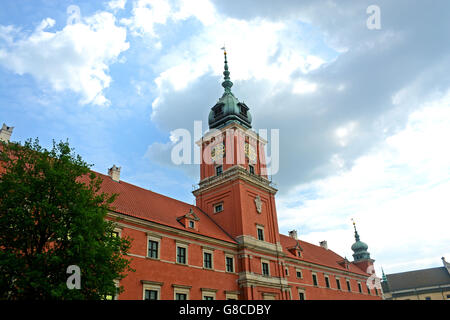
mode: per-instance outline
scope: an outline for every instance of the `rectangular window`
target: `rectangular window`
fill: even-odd
[[[194,229],[195,225],[194,221],[189,221],[189,227],[193,229]]]
[[[183,293],[176,293],[176,300],[187,300],[187,294]]]
[[[211,296],[204,295],[203,298],[203,300],[214,300],[214,298],[215,297]]]
[[[304,292],[299,292],[299,300],[305,300],[305,296]]]
[[[148,245],[148,257],[158,259],[158,247],[159,243],[158,242],[153,240],[149,240]]]
[[[217,213],[223,211],[223,204],[218,204],[214,206],[214,212]]]
[[[257,234],[258,240],[264,241],[264,230],[261,228],[257,228]]]
[[[318,275],[314,274],[312,276],[313,281],[313,285],[316,286],[318,286],[317,276]]]
[[[245,107],[241,106],[240,107],[240,114],[244,115],[242,116],[247,116],[247,109]]]
[[[229,272],[234,272],[234,262],[232,257],[226,257],[226,271]]]
[[[346,280],[347,286],[348,291],[351,292],[351,285],[349,280]]]
[[[220,165],[216,167],[216,175],[218,176],[222,174],[223,173],[223,169],[222,165]]]
[[[289,276],[289,269],[287,266],[285,269],[285,275],[288,276]]]
[[[145,299],[143,300],[158,300],[158,291],[156,290],[145,290]]]
[[[376,287],[374,288],[375,292],[375,295],[379,296],[378,295],[378,291]]]
[[[336,283],[338,291],[339,290],[341,290],[341,286],[340,281],[339,279],[336,279]]]
[[[255,174],[254,167],[255,166],[249,165],[249,170],[250,174]]]
[[[211,269],[212,269],[212,254],[208,252],[204,252],[204,268]]]
[[[263,276],[267,276],[271,275],[269,273],[269,264],[265,262],[262,262],[262,270]]]
[[[177,263],[184,264],[186,264],[186,248],[182,247],[177,247]]]
[[[361,283],[358,283],[358,287],[359,293],[362,293],[362,287]]]
[[[301,271],[296,271],[296,274],[297,278],[300,278],[298,279],[302,278],[302,274]]]
[[[367,292],[370,296],[371,292],[369,286],[367,286]]]
[[[118,231],[114,231],[111,233],[112,237],[119,237],[119,232]]]
[[[331,288],[330,287],[329,277],[327,276],[325,276],[325,283],[327,288]]]
[[[431,300],[431,297],[427,296],[429,297],[425,297],[425,300]]]

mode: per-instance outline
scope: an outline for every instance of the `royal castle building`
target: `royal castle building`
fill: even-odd
[[[192,205],[139,187],[120,180],[120,168],[113,166],[103,178],[102,192],[119,194],[108,217],[117,223],[117,236],[132,238],[132,246],[127,256],[132,260],[131,267],[136,270],[119,282],[125,289],[116,299],[146,299],[183,300],[187,299],[284,300],[337,299],[359,300],[363,299],[382,300],[382,290],[369,286],[367,280],[374,277],[369,271],[374,262],[367,251],[368,246],[361,241],[355,226],[355,242],[352,246],[353,261],[348,260],[329,249],[325,241],[315,245],[299,239],[295,230],[284,236],[279,232],[275,196],[277,191],[268,179],[264,148],[266,141],[252,130],[252,118],[248,106],[237,99],[231,91],[232,84],[225,52],[224,94],[211,109],[208,121],[210,130],[197,142],[201,149],[200,180],[198,186],[193,192],[197,205]]]

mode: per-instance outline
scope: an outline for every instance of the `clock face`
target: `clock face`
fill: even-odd
[[[213,161],[218,162],[224,157],[225,149],[224,143],[219,143],[211,149],[211,157]]]
[[[245,143],[245,153],[246,157],[248,157],[251,162],[255,163],[257,159],[257,156],[255,147],[249,144],[250,143]]]

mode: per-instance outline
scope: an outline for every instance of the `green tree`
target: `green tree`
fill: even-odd
[[[69,147],[68,142],[53,143],[53,148],[48,150],[40,146],[37,138],[34,142],[30,139],[23,145],[15,143],[0,143],[0,299],[104,299],[122,291],[123,287],[117,290],[114,280],[121,280],[131,271],[130,260],[126,255],[131,245],[131,239],[117,237],[114,233],[114,221],[104,219],[117,194],[109,195],[100,191],[102,181],[100,177],[92,172],[89,165]],[[67,274],[67,268],[72,265],[80,267],[81,289],[69,289],[66,283],[71,274]]]

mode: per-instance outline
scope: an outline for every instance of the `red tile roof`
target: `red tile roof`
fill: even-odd
[[[109,176],[94,172],[98,175],[102,177],[103,181],[101,191],[108,193],[117,193],[119,194],[112,206],[116,212],[179,229],[234,243],[237,242],[222,229],[205,213],[195,206],[136,186],[123,181],[117,182],[112,180]],[[345,259],[331,250],[323,248],[301,240],[298,241],[303,250],[301,259],[287,249],[296,245],[296,240],[290,237],[280,234],[281,244],[285,252],[289,257],[308,262],[332,268],[364,275],[368,275],[356,266],[350,263],[348,270],[337,262]],[[187,229],[176,219],[188,213],[191,208],[200,219],[198,230]]]
[[[297,259],[298,260],[312,263],[344,271],[348,271],[366,276],[369,275],[356,266],[350,263],[348,270],[337,262],[345,259],[340,256],[332,250],[323,248],[301,240],[298,240],[301,248],[303,249],[301,258],[297,256],[290,252],[287,248],[291,248],[295,246],[297,240],[288,236],[280,234],[281,244],[285,253],[286,253],[288,257]]]
[[[123,181],[117,182],[111,179],[109,176],[94,172],[103,179],[101,191],[110,194],[117,193],[118,195],[115,201],[112,205],[112,211],[164,225],[202,235],[234,243],[237,242],[223,230],[205,213],[195,206],[136,186]],[[176,219],[188,213],[191,208],[200,219],[197,231],[186,228]]]

